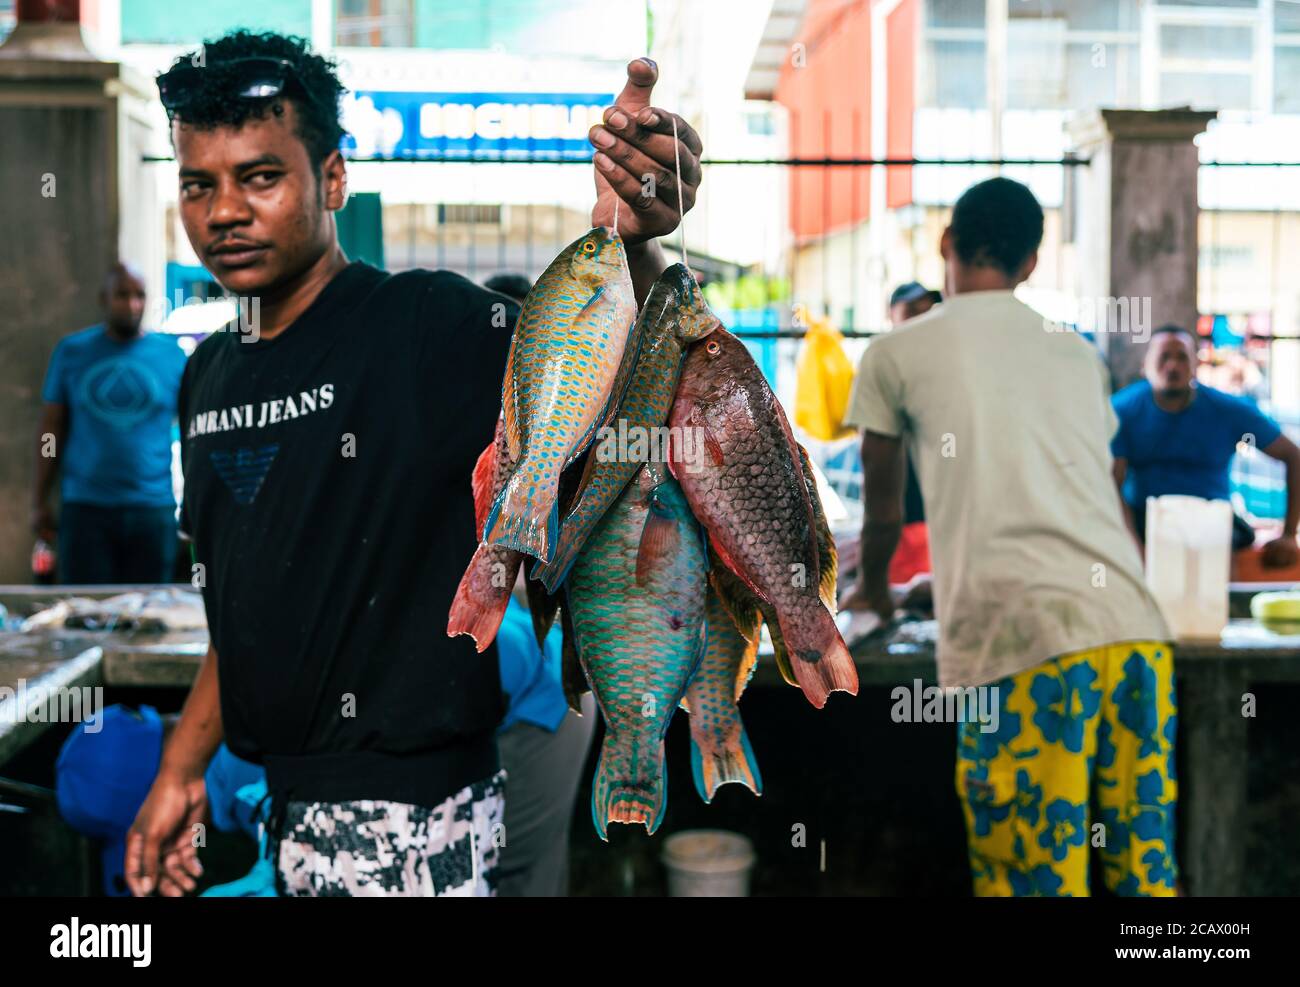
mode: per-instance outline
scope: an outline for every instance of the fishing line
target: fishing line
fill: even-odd
[[[679,204],[679,221],[681,237],[681,250],[684,266],[690,270],[685,237],[685,213],[682,186],[682,179],[680,161],[680,144],[678,138],[678,131],[675,113],[670,115],[674,140],[674,150],[677,192]]]

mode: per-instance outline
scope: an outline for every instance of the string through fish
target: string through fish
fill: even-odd
[[[682,186],[682,178],[680,160],[680,146],[678,138],[677,118],[675,114],[670,114],[674,141],[674,150],[677,192],[679,203],[679,220],[681,239],[681,251],[684,266],[690,271],[690,266],[687,251],[685,235],[685,213]]]

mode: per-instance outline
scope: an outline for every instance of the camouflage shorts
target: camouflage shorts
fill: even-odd
[[[499,773],[463,789],[433,809],[399,802],[366,800],[335,803],[288,801],[278,851],[278,892],[287,896],[494,896],[503,817],[505,771]]]

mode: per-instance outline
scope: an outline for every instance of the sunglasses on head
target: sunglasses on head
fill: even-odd
[[[203,74],[219,69],[221,73],[221,86],[237,98],[256,100],[275,98],[283,93],[290,79],[297,78],[293,65],[289,60],[262,56],[252,56],[214,63],[211,68],[189,64],[178,65],[156,78],[162,104],[169,111],[181,110],[206,84],[210,77]]]

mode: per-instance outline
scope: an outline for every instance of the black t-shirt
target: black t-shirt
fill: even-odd
[[[193,537],[212,642],[217,652],[223,727],[233,753],[266,766],[269,786],[279,796],[312,801],[386,799],[430,806],[496,770],[495,729],[504,714],[496,650],[477,654],[470,637],[447,637],[448,607],[477,542],[470,479],[477,456],[493,438],[516,304],[451,272],[408,271],[395,276],[355,262],[336,275],[303,315],[276,337],[255,341],[231,331],[218,332],[199,345],[185,369],[179,400],[185,487],[181,527]]]

